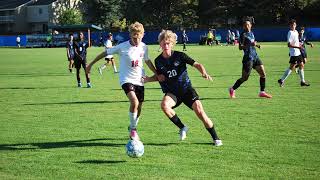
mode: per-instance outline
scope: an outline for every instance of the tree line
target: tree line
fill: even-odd
[[[92,23],[107,29],[111,29],[124,30],[128,24],[138,21],[144,24],[147,29],[172,28],[170,29],[187,28],[198,28],[217,27],[238,26],[241,22],[242,18],[248,16],[253,17],[256,26],[277,26],[286,25],[289,19],[294,18],[306,25],[319,25],[320,13],[320,0],[229,0],[81,0],[77,7],[66,10],[62,12],[59,20],[61,24],[73,24]]]

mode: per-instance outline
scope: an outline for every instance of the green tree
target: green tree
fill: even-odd
[[[122,10],[123,3],[122,0],[83,0],[84,5],[86,12],[86,17],[91,17],[86,20],[90,23],[92,23],[97,24],[104,28],[110,28],[114,22],[118,21],[123,17]]]
[[[64,24],[62,25],[68,24],[66,25],[77,24],[82,24],[84,23],[82,17],[83,17],[81,12],[79,10],[73,9],[67,9],[63,11],[58,18],[59,24]]]

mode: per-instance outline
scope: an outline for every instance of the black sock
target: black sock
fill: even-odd
[[[214,140],[219,140],[219,138],[214,128],[214,126],[211,128],[206,128],[208,132],[209,132],[213,139]]]
[[[260,77],[260,90],[263,91],[265,90],[265,82],[266,78],[264,78]]]
[[[184,125],[181,121],[177,115],[172,116],[174,117],[169,118],[176,126],[180,128],[180,129],[184,127]]]
[[[232,88],[235,90],[239,87],[240,87],[240,86],[243,82],[241,78],[237,80],[235,84],[234,84]]]
[[[70,67],[69,71],[72,72],[72,69]]]

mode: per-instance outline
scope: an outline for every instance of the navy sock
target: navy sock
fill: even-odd
[[[180,128],[180,129],[184,127],[184,125],[181,121],[177,115],[172,116],[174,117],[169,118],[176,126]]]
[[[214,141],[215,140],[219,140],[219,138],[214,128],[214,127],[210,128],[206,128],[210,134]]]

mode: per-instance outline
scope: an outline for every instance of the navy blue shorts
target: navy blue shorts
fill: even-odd
[[[193,87],[189,87],[184,94],[180,95],[177,95],[173,94],[176,98],[176,105],[172,108],[175,108],[179,106],[179,105],[183,103],[188,107],[191,109],[193,109],[192,107],[193,103],[197,100],[199,100],[199,96]],[[168,95],[168,93],[165,94]],[[172,98],[175,100],[173,97]]]

